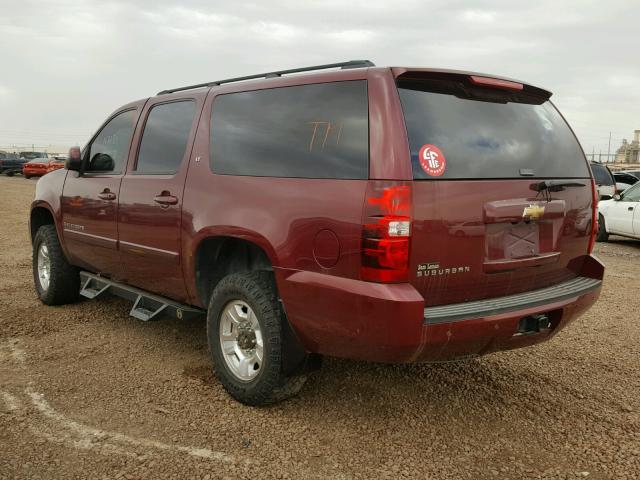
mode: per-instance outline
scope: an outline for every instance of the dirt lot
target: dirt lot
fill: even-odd
[[[312,377],[299,397],[264,410],[245,407],[231,400],[211,375],[203,321],[184,322],[168,319],[144,324],[128,316],[128,303],[116,299],[96,300],[58,308],[46,307],[37,302],[31,280],[31,253],[27,230],[28,207],[34,192],[35,180],[0,177],[0,454],[0,478],[430,478],[545,478],[638,479],[640,470],[640,243],[616,238],[596,249],[608,268],[601,300],[591,311],[548,343],[524,350],[501,353],[459,364],[388,366],[325,358],[323,369]]]

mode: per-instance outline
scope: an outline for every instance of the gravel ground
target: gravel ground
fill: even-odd
[[[143,323],[128,317],[128,303],[115,299],[96,300],[63,307],[45,307],[36,300],[31,277],[31,253],[27,230],[28,211],[36,180],[0,177],[0,470],[0,478],[234,478],[425,478],[429,479],[538,478],[638,479],[640,466],[640,243],[613,237],[610,243],[597,245],[597,253],[608,265],[602,296],[594,308],[546,344],[455,364],[391,366],[329,359],[297,398],[269,408],[253,409],[234,402],[212,376],[207,349],[204,322],[171,320]]]

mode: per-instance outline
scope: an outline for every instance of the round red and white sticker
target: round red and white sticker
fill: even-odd
[[[426,144],[419,149],[419,161],[422,168],[429,176],[437,177],[443,175],[446,169],[446,160],[444,154],[436,145]]]

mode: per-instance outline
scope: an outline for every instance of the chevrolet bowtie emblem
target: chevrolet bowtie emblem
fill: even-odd
[[[527,207],[525,207],[522,216],[523,218],[538,219],[543,215],[545,211],[545,207],[540,205],[531,204]]]

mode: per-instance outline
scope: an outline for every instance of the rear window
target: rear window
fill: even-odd
[[[615,181],[608,169],[604,166],[596,163],[592,163],[591,168],[596,184],[601,185],[614,185]]]
[[[423,179],[525,178],[529,176],[541,178],[584,178],[590,176],[583,154],[575,137],[554,106],[548,101],[538,105],[523,103],[498,103],[456,97],[452,94],[424,91],[414,84],[406,85],[399,83],[399,91],[409,140],[414,178]]]
[[[310,178],[363,179],[368,178],[368,106],[366,81],[339,82],[286,87],[221,95],[214,100],[211,125],[211,168],[215,173],[237,175]]]

